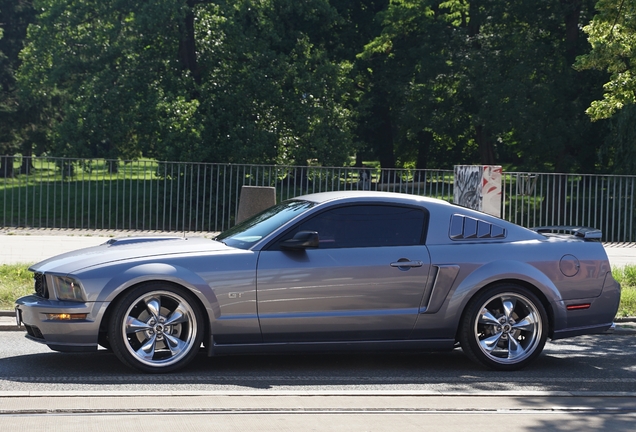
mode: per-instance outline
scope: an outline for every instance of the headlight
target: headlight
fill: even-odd
[[[76,280],[70,277],[53,276],[52,278],[57,298],[60,300],[81,301],[85,301],[84,295],[80,285]]]

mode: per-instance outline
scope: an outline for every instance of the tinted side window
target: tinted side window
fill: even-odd
[[[425,218],[425,214],[423,210],[406,207],[371,205],[359,205],[335,208],[319,214],[309,220],[302,223],[294,229],[290,236],[299,231],[318,231],[320,238],[320,248],[343,248],[417,245],[421,243]]]

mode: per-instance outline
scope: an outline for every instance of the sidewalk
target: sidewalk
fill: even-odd
[[[34,229],[0,229],[0,264],[35,263],[56,255],[83,248],[100,245],[112,238],[121,237],[144,236],[201,237],[212,238],[217,233],[183,232],[126,231],[90,230],[56,230]]]
[[[450,430],[491,430],[494,424],[514,424],[514,430],[609,430],[624,431],[633,430],[636,396],[632,393],[610,394],[606,393],[534,391],[530,392],[456,391],[364,391],[297,391],[255,390],[238,392],[226,391],[174,392],[158,390],[153,392],[72,392],[20,394],[0,396],[0,427],[7,431],[44,430],[62,430],[66,432],[145,430],[171,430],[196,431],[203,430],[280,432],[301,430],[362,432],[370,430],[412,432]]]
[[[147,236],[160,236],[213,237],[216,233],[151,232],[115,231],[59,230],[22,230],[18,229],[10,230],[0,230],[0,264],[34,263],[59,254],[82,248],[96,246],[116,237]],[[636,243],[605,243],[605,248],[612,266],[636,265]],[[19,330],[15,323],[14,311],[0,311],[0,331],[6,331]],[[615,333],[622,334],[636,334],[636,320],[629,319],[625,320],[617,320]]]

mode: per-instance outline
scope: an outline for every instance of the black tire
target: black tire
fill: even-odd
[[[111,352],[113,351],[110,342],[108,338],[108,334],[104,332],[100,332],[99,336],[98,337],[98,344],[104,348],[108,351]]]
[[[163,373],[172,372],[186,366],[199,352],[203,336],[203,315],[193,295],[185,289],[165,283],[153,282],[141,285],[133,289],[116,303],[108,328],[108,339],[114,353],[124,364],[147,373]]]
[[[513,284],[503,284],[491,287],[475,296],[467,306],[460,325],[459,340],[463,351],[474,361],[496,370],[507,371],[521,369],[537,358],[543,350],[548,335],[548,318],[543,304],[529,289]]]

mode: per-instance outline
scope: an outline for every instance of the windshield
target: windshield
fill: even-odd
[[[308,201],[287,201],[274,206],[242,222],[220,234],[215,240],[221,241],[229,246],[243,249],[247,249],[278,228],[287,222],[315,205],[316,204]]]

